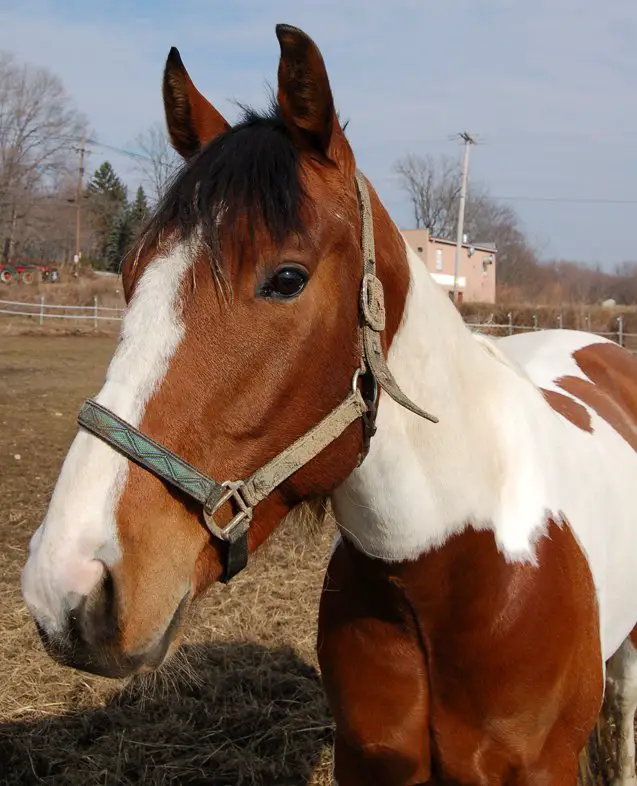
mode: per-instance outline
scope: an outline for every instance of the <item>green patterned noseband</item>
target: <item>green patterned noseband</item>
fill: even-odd
[[[350,424],[359,418],[363,420],[363,449],[360,461],[364,459],[375,430],[377,384],[397,402],[416,414],[433,422],[438,420],[418,407],[401,391],[386,364],[381,345],[381,334],[385,327],[384,297],[382,284],[376,275],[375,251],[371,205],[366,181],[358,171],[356,181],[362,227],[363,273],[359,305],[361,318],[359,331],[360,363],[353,376],[351,392],[342,402],[309,431],[244,480],[218,482],[90,398],[83,404],[78,415],[79,425],[145,469],[202,505],[204,521],[209,531],[222,545],[222,581],[227,582],[246,566],[248,558],[248,534],[254,508],[282,483],[316,456],[343,433]],[[221,529],[213,519],[216,512],[227,503],[233,505],[234,518]]]

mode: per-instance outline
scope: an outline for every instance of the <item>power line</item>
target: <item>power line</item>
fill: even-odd
[[[112,151],[134,159],[139,159],[149,161],[153,161],[152,157],[146,154],[131,150],[107,143],[91,138],[86,138],[84,141],[86,145],[97,147]],[[82,138],[77,136],[70,135],[60,136],[59,140],[77,144],[82,143]],[[87,148],[86,153],[90,152]],[[77,152],[78,148],[74,148]]]
[[[88,144],[99,147],[119,153],[135,159],[151,160],[150,156],[140,153],[115,146],[92,139],[88,140]]]
[[[637,198],[633,199],[606,197],[581,197],[559,196],[511,195],[498,195],[488,194],[489,198],[500,201],[517,201],[559,203],[590,204],[631,205],[637,205]],[[393,186],[399,185],[399,176],[386,177],[377,178],[375,182],[390,184]],[[385,204],[404,204],[404,200],[398,199],[384,199]]]
[[[565,197],[519,196],[492,196],[491,198],[502,201],[519,201],[540,202],[563,203],[588,204],[604,204],[627,205],[637,205],[637,199],[601,198],[587,198]]]
[[[155,159],[155,160],[149,155],[129,150],[95,140],[89,140],[89,144],[103,148],[123,155],[138,161],[143,161],[152,162],[154,167],[161,167],[170,174],[174,168],[170,163]]]

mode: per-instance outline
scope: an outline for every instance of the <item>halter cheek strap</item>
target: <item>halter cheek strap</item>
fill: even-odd
[[[223,544],[223,573],[221,579],[225,583],[246,566],[248,557],[248,531],[255,506],[269,495],[277,487],[339,437],[349,425],[365,413],[368,407],[357,387],[343,402],[312,429],[243,481],[220,483],[114,414],[92,399],[85,401],[78,414],[78,424],[137,464],[202,504],[205,523],[211,534]],[[228,502],[234,502],[237,512],[229,523],[221,529],[215,521],[215,513]]]
[[[358,170],[355,176],[361,214],[362,232],[361,242],[364,267],[364,273],[362,283],[360,309],[363,323],[361,327],[363,346],[361,359],[364,369],[366,360],[370,372],[383,390],[400,405],[418,415],[437,424],[438,419],[416,405],[403,393],[386,363],[382,350],[381,335],[385,328],[384,290],[381,282],[376,275],[376,262],[372,212],[369,191],[362,174]]]
[[[359,332],[360,366],[354,373],[351,392],[341,403],[308,432],[244,480],[218,482],[90,398],[83,404],[78,415],[79,425],[139,465],[201,504],[206,525],[211,534],[222,544],[223,573],[220,580],[226,583],[246,566],[248,559],[248,532],[254,508],[294,473],[308,463],[339,437],[349,425],[359,418],[363,419],[364,433],[362,462],[366,454],[375,429],[377,384],[398,403],[416,414],[433,422],[437,419],[417,406],[402,392],[387,365],[383,354],[380,335],[385,327],[385,315],[383,287],[376,275],[375,251],[371,205],[367,185],[362,175],[357,171],[355,178],[361,214],[362,232],[361,242],[364,264],[359,306],[360,316]],[[237,512],[230,522],[221,529],[213,517],[221,507],[230,501]]]

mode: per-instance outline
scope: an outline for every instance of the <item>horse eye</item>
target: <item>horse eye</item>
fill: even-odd
[[[303,290],[308,279],[308,274],[306,270],[298,266],[285,266],[278,269],[268,281],[263,289],[262,294],[267,297],[291,298],[299,295]]]

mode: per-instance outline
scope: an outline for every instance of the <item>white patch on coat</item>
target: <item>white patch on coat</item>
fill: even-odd
[[[492,530],[501,553],[509,560],[537,561],[535,545],[547,526],[547,514],[565,517],[588,560],[599,600],[603,656],[609,658],[637,622],[637,572],[634,557],[637,541],[637,509],[634,503],[637,454],[607,422],[591,411],[593,434],[582,431],[550,408],[538,387],[553,389],[553,380],[566,374],[584,376],[571,355],[575,350],[605,339],[572,330],[541,331],[493,341],[473,335],[415,253],[407,249],[412,282],[402,323],[392,342],[388,362],[400,386],[412,400],[440,418],[439,424],[430,424],[381,394],[377,422],[378,430],[365,461],[333,494],[334,511],[343,534],[364,553],[389,561],[413,560],[469,525]]]
[[[34,617],[49,634],[63,630],[67,612],[96,585],[103,575],[103,563],[110,567],[120,559],[115,511],[128,474],[128,460],[96,437],[80,428],[63,463],[45,519],[33,536],[22,578],[23,595]],[[184,335],[179,295],[184,274],[190,268],[192,257],[187,247],[180,245],[174,247],[167,255],[153,260],[141,276],[123,321],[120,341],[107,372],[105,383],[96,400],[136,427],[141,421],[147,402],[162,382],[172,358]]]

